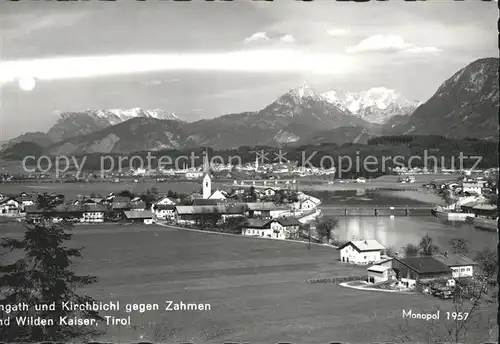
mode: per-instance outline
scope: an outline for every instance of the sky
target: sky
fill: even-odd
[[[292,1],[272,2],[209,2],[194,0],[190,2],[157,1],[137,2],[81,2],[0,2],[0,142],[30,131],[48,131],[62,112],[122,108],[161,108],[175,113],[182,119],[189,121],[220,116],[225,114],[259,110],[289,90],[306,82],[321,92],[336,89],[359,91],[381,86],[394,89],[408,99],[426,101],[446,79],[477,58],[497,56],[497,3],[480,1],[400,2],[395,1],[358,3],[327,1],[303,2]],[[32,80],[37,81],[30,92],[22,89],[33,87]]]

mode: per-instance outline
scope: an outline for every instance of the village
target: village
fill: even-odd
[[[477,263],[462,254],[443,252],[420,256],[406,256],[397,252],[391,252],[374,238],[363,238],[342,243],[335,247],[329,237],[326,242],[316,235],[316,226],[324,226],[330,220],[323,217],[320,207],[321,200],[299,191],[295,180],[288,181],[273,185],[248,183],[234,181],[234,186],[230,192],[218,189],[212,190],[212,172],[207,158],[203,166],[201,193],[182,195],[174,194],[162,195],[153,189],[141,195],[134,195],[126,190],[118,194],[81,196],[68,201],[63,194],[49,194],[56,204],[50,208],[41,208],[37,201],[40,195],[23,193],[16,197],[0,197],[0,213],[6,217],[24,218],[35,223],[43,219],[51,218],[53,222],[68,221],[80,224],[123,223],[147,225],[156,224],[183,228],[270,239],[300,241],[307,241],[330,246],[340,252],[339,262],[348,265],[366,267],[365,276],[360,280],[345,282],[343,286],[358,289],[408,292],[417,290],[427,292],[445,299],[451,297],[451,291],[457,280],[474,279]],[[470,204],[471,196],[476,203],[486,199],[482,194],[486,184],[481,177],[474,179],[465,176],[457,183],[445,183],[429,186],[438,189],[454,191],[456,199],[462,204],[462,208],[467,207],[469,216],[480,217],[484,215]],[[463,197],[467,197],[468,203],[463,204]],[[497,216],[486,212],[490,217]]]

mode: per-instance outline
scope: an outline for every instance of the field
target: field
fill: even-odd
[[[129,313],[133,324],[143,325],[143,339],[153,339],[174,342],[185,341],[218,343],[230,341],[256,343],[275,343],[283,340],[298,343],[317,343],[337,340],[362,343],[393,340],[399,323],[402,323],[402,309],[417,311],[434,311],[436,306],[441,306],[443,311],[451,310],[452,305],[429,296],[400,294],[354,290],[333,284],[305,284],[306,279],[365,274],[364,269],[338,263],[338,252],[330,247],[313,246],[309,250],[305,244],[262,239],[193,232],[157,226],[82,225],[75,228],[74,245],[86,247],[83,260],[77,263],[79,272],[97,275],[100,282],[85,291],[101,301],[121,301],[123,309],[125,303],[155,303],[160,305],[160,311],[144,312],[141,317],[138,312]],[[211,304],[211,311],[186,312],[165,312],[162,307],[167,300]],[[106,340],[128,342],[141,340],[141,330],[125,327],[109,327]],[[411,333],[423,333],[425,321],[411,320]],[[487,335],[487,328],[479,328],[476,334]],[[12,235],[5,224],[2,235]],[[476,337],[478,342],[489,337]]]

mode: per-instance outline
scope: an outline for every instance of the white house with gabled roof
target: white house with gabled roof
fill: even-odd
[[[368,264],[371,262],[376,262],[381,260],[381,254],[386,248],[376,240],[372,239],[367,240],[349,241],[337,249],[340,250],[340,258],[342,262],[358,264]]]

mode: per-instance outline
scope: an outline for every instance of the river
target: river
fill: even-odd
[[[388,216],[336,216],[339,222],[335,232],[336,237],[342,242],[352,240],[375,239],[385,246],[401,251],[401,247],[409,243],[417,244],[424,235],[429,234],[437,245],[444,250],[450,250],[449,241],[456,238],[462,238],[468,240],[471,253],[487,248],[496,250],[498,238],[498,233],[480,230],[467,223],[455,223],[445,222],[432,216],[396,216],[392,218]],[[366,193],[357,191],[337,191],[329,194],[329,201],[322,207],[322,211],[325,216],[329,215],[328,208],[332,206],[357,206],[418,205],[428,205],[432,202],[425,202],[426,196],[421,199],[407,193],[373,191]]]

